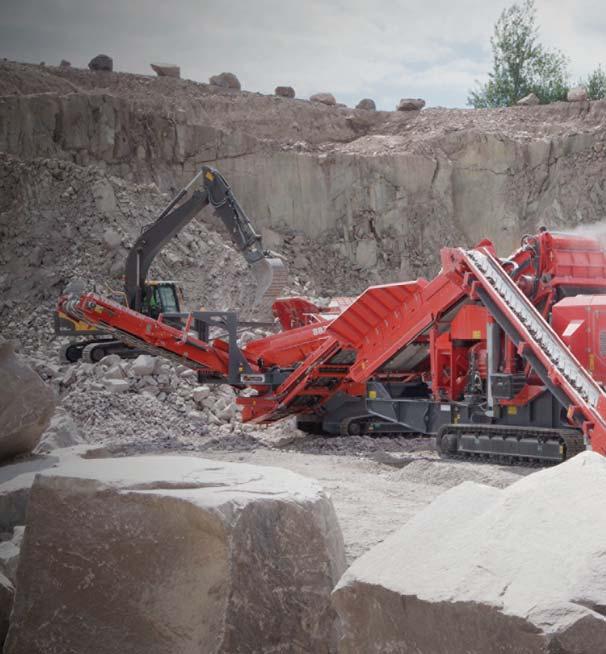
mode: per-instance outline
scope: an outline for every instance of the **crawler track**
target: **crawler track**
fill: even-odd
[[[580,431],[572,429],[554,429],[526,428],[496,425],[452,424],[441,428],[436,437],[436,445],[441,457],[448,459],[479,460],[508,465],[521,465],[537,467],[554,465],[571,458],[586,449],[584,439]]]

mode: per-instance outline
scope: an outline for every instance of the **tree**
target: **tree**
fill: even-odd
[[[600,64],[588,77],[586,81],[581,80],[579,83],[580,86],[584,86],[587,90],[589,99],[594,100],[602,99],[606,98],[606,73],[602,68]]]
[[[490,40],[493,56],[493,69],[489,74],[488,82],[471,91],[468,98],[468,104],[476,108],[511,106],[531,92],[536,94],[542,103],[565,99],[568,88],[568,60],[560,50],[548,50],[539,43],[534,0],[524,0],[523,4],[515,4],[503,11],[495,25],[494,33]]]

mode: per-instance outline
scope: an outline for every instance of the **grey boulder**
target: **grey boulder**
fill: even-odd
[[[89,69],[95,71],[106,71],[110,72],[113,71],[113,59],[107,55],[103,54],[100,54],[91,59],[88,65]]]
[[[369,98],[364,98],[356,105],[356,109],[361,109],[370,111],[374,111],[376,110],[376,106],[375,101]]]
[[[420,110],[426,105],[425,100],[418,98],[405,98],[400,100],[395,110],[402,111],[413,111]]]
[[[241,89],[241,84],[236,75],[230,72],[224,72],[217,75],[211,76],[209,80],[210,84],[215,86],[239,90]]]
[[[317,93],[310,96],[309,100],[312,102],[319,103],[332,106],[336,105],[336,100],[334,96],[330,93],[321,92],[323,93]]]
[[[466,482],[446,492],[391,536],[354,562],[339,582],[332,596],[341,620],[340,653],[419,652],[440,654],[602,654],[606,653],[606,520],[601,503],[587,500],[606,494],[606,459],[594,452],[585,452],[556,467],[529,475],[503,490]]]
[[[4,653],[41,652],[52,654],[72,652],[164,654],[170,652],[209,654],[243,652],[312,652],[322,654],[334,651],[336,637],[335,616],[330,607],[330,593],[345,567],[343,541],[332,503],[315,481],[282,469],[229,463],[184,456],[147,456],[130,458],[78,460],[38,474],[30,493],[27,527],[21,549],[14,608]]]
[[[169,77],[180,78],[180,67],[174,64],[162,63],[153,63],[149,65],[159,77]]]
[[[0,395],[0,461],[24,453],[31,452],[38,443],[43,433],[48,426],[55,407],[55,400],[52,390],[42,380],[38,374],[16,356],[12,343],[4,340],[0,345],[0,387],[3,391]]]
[[[517,101],[516,105],[525,106],[537,106],[540,102],[539,98],[533,93],[531,93]]]
[[[287,98],[291,98],[291,99],[295,97],[295,91],[293,87],[289,86],[277,86],[274,91],[275,95]]]

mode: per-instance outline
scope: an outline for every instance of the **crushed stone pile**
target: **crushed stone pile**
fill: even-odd
[[[422,651],[437,654],[536,654],[594,654],[606,652],[606,617],[603,605],[606,594],[606,520],[600,503],[589,500],[606,493],[606,458],[587,451],[554,468],[535,473],[502,490],[469,482],[447,491],[386,540],[353,563],[334,590],[333,602],[344,624],[340,652]]]

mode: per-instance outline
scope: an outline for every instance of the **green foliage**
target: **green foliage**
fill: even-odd
[[[606,73],[599,64],[598,66],[588,77],[586,81],[580,80],[579,85],[584,86],[586,89],[590,100],[606,99]]]
[[[539,43],[534,0],[525,0],[522,4],[515,4],[503,11],[496,24],[491,41],[493,56],[493,69],[489,74],[488,82],[471,91],[467,103],[475,108],[502,107],[512,105],[531,92],[536,94],[542,103],[565,99],[568,88],[568,60],[560,50],[548,51]]]

